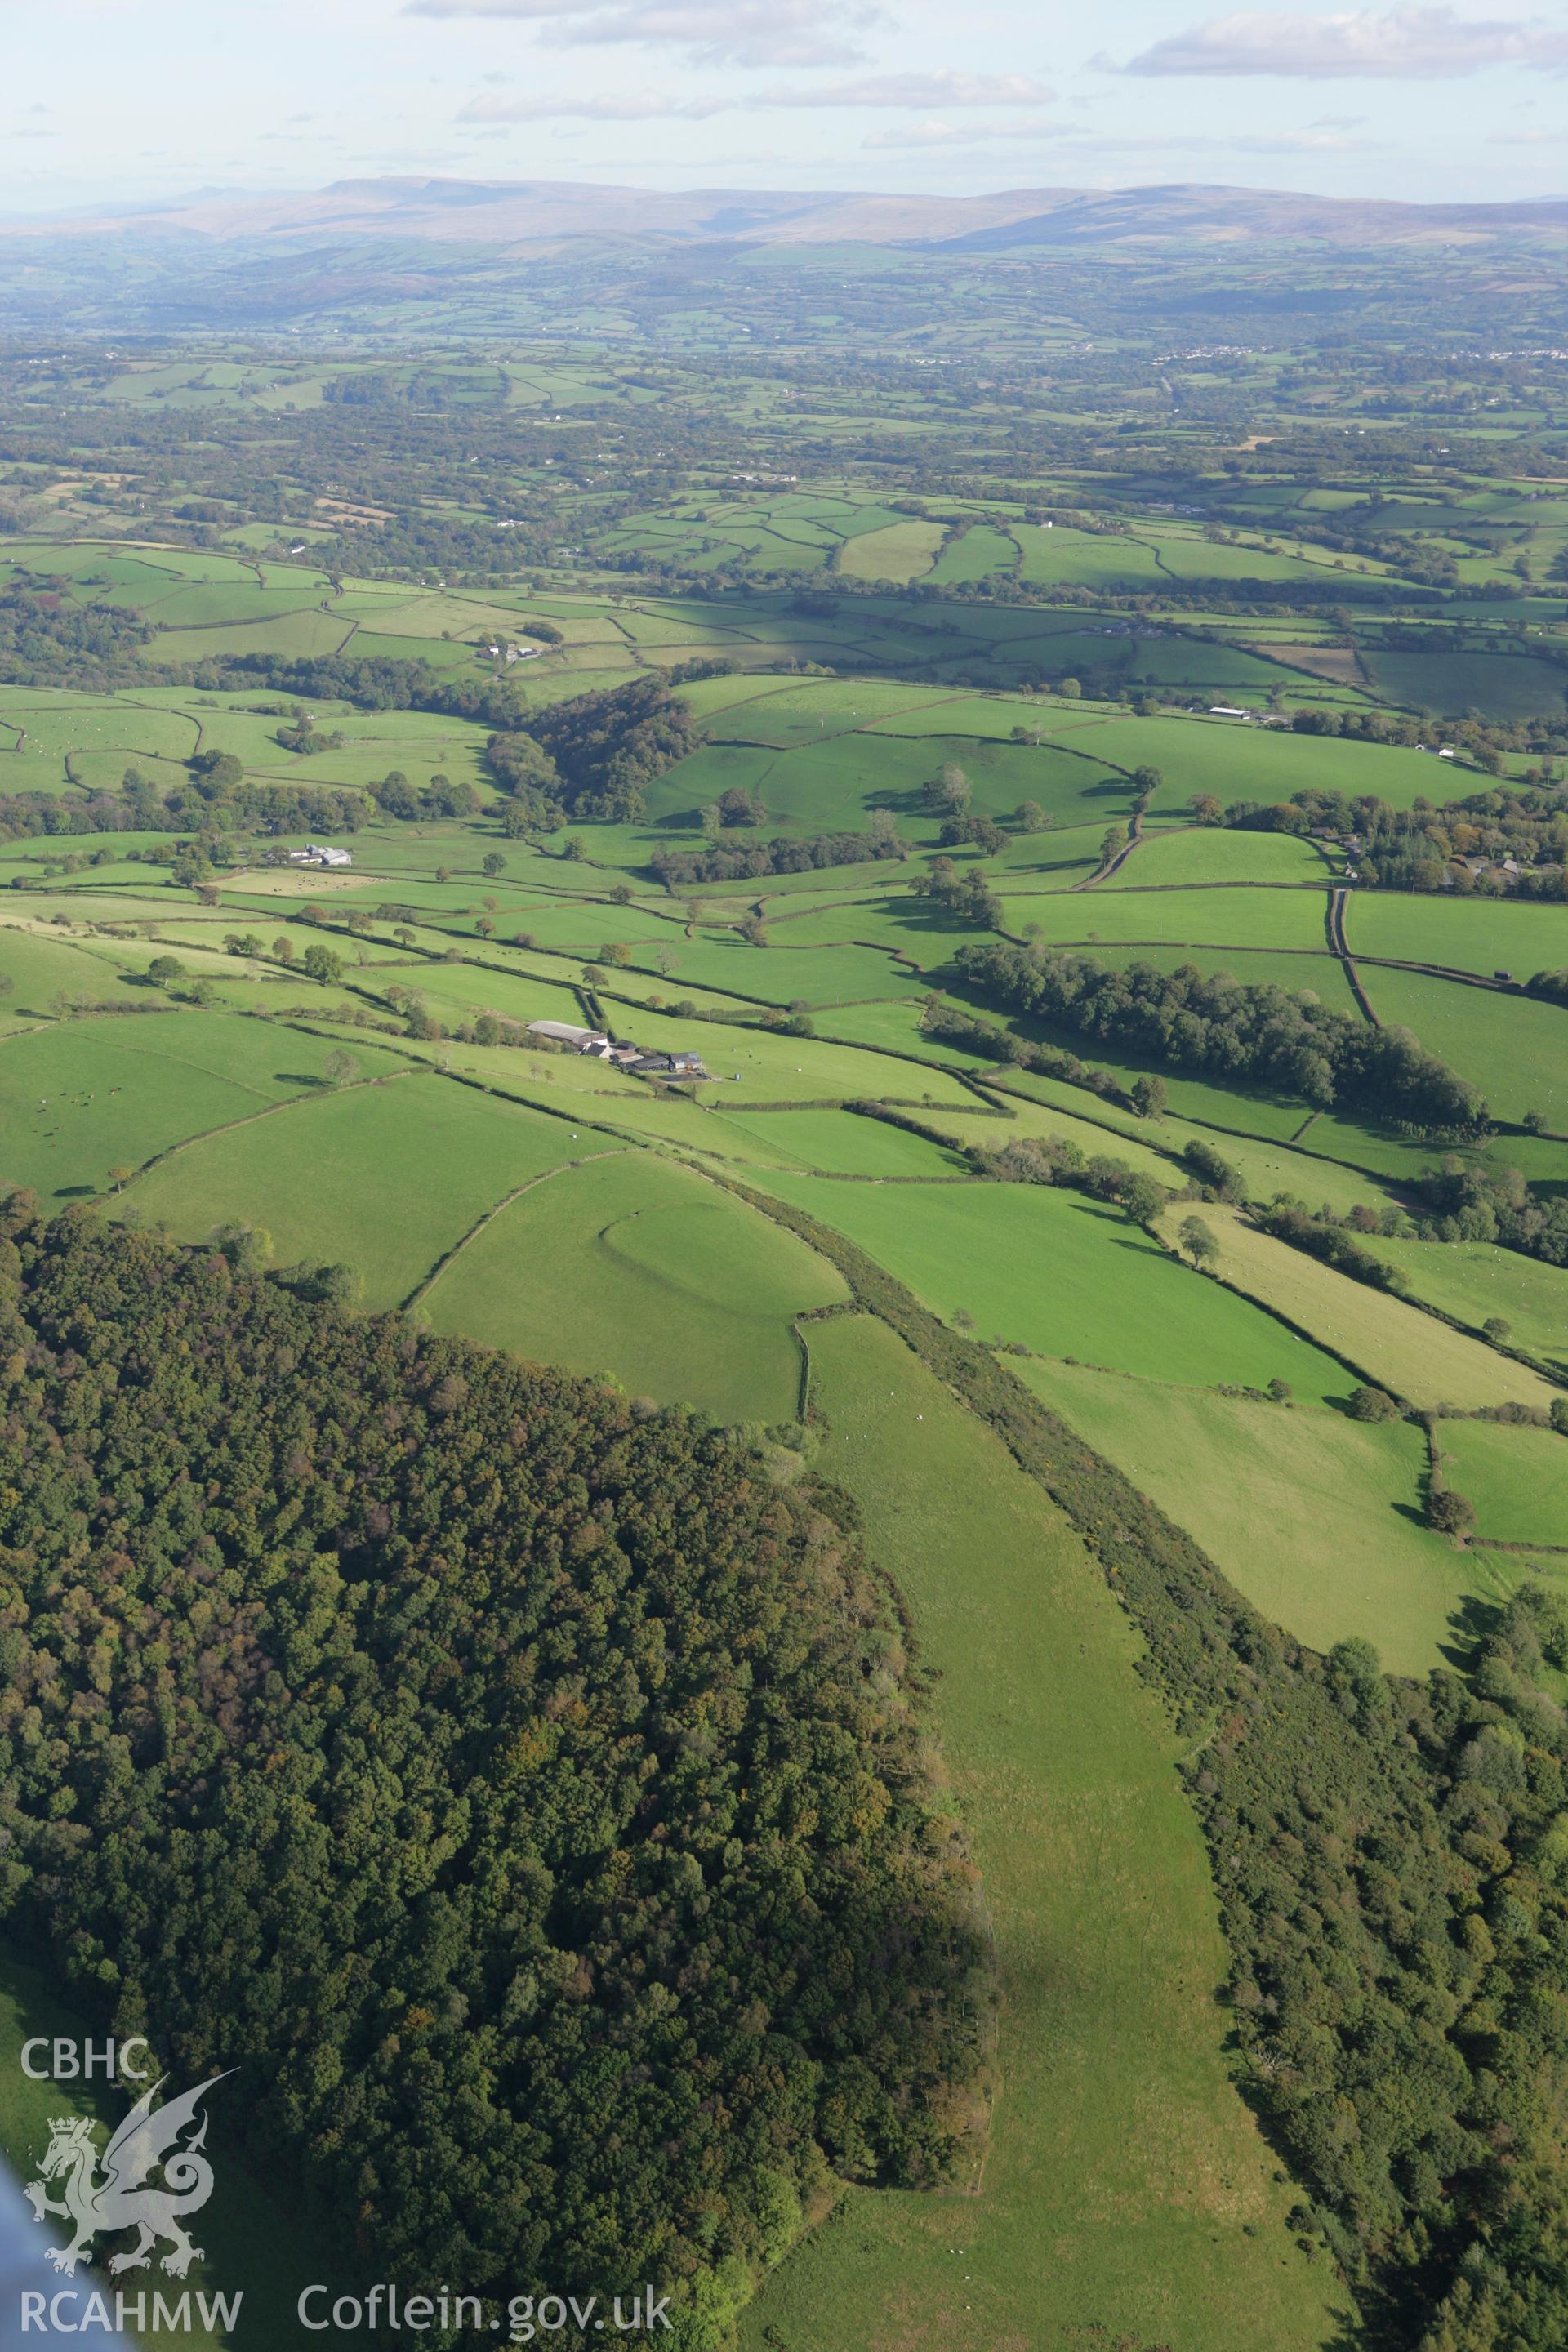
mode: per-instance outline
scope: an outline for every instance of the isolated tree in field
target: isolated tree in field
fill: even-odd
[[[1181,1224],[1178,1237],[1180,1248],[1195,1267],[1205,1267],[1216,1261],[1219,1255],[1219,1245],[1212,1229],[1203,1219],[1191,1214]]]
[[[1490,1341],[1500,1346],[1505,1344],[1511,1336],[1512,1326],[1507,1318],[1496,1316],[1487,1318],[1482,1327],[1483,1335]]]
[[[304,972],[321,984],[332,984],[341,980],[342,968],[341,956],[334,950],[318,941],[307,949],[301,961]]]
[[[124,1184],[135,1172],[134,1168],[127,1165],[115,1165],[107,1171],[110,1180],[113,1182],[117,1192],[121,1192]]]
[[[487,853],[482,861],[482,871],[486,877],[493,879],[501,876],[506,870],[505,859],[500,853],[492,851]]]
[[[1351,1416],[1362,1422],[1383,1423],[1400,1418],[1400,1409],[1395,1400],[1385,1391],[1374,1386],[1363,1384],[1354,1390],[1350,1400]]]
[[[271,953],[274,960],[286,966],[291,966],[295,960],[296,950],[293,944],[287,936],[279,935],[272,944]]]
[[[1164,1116],[1168,1106],[1167,1091],[1163,1081],[1156,1073],[1140,1076],[1131,1089],[1131,1102],[1136,1114],[1142,1118],[1156,1118]]]
[[[171,955],[161,954],[151,961],[146,975],[155,985],[165,986],[184,976],[185,968],[179,959]]]
[[[326,1057],[322,1073],[332,1087],[341,1087],[350,1083],[360,1076],[359,1066],[353,1055],[343,1048],[336,1048]]]
[[[497,927],[494,919],[489,916],[483,916],[477,919],[475,928],[478,935],[486,940],[493,938]]]
[[[582,863],[586,857],[586,846],[581,835],[574,834],[568,835],[563,845],[561,854],[566,860]]]
[[[625,906],[630,903],[632,895],[629,886],[623,882],[613,887],[609,894],[611,903],[619,906]]]
[[[1147,1224],[1163,1210],[1169,1202],[1170,1194],[1155,1179],[1140,1171],[1121,1177],[1116,1196],[1129,1215],[1141,1223]]]
[[[1027,800],[1017,804],[1013,813],[1014,823],[1019,831],[1026,834],[1035,834],[1049,829],[1050,821],[1038,801]]]
[[[1476,1523],[1476,1513],[1473,1504],[1460,1493],[1446,1487],[1434,1486],[1428,1493],[1426,1510],[1427,1524],[1434,1529],[1461,1539],[1472,1531]]]

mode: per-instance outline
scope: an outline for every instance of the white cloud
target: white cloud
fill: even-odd
[[[721,99],[679,100],[658,92],[629,92],[595,96],[550,95],[535,98],[480,98],[468,101],[456,117],[459,123],[495,125],[573,119],[604,121],[705,120],[731,107],[734,101]]]
[[[973,74],[944,69],[933,72],[880,75],[817,89],[775,89],[758,94],[752,103],[778,107],[918,108],[939,105],[950,108],[985,108],[1005,106],[1042,106],[1052,102],[1055,93],[1029,76],[1019,74]]]
[[[682,100],[653,89],[585,96],[564,93],[514,97],[475,97],[458,114],[458,122],[495,124],[574,119],[606,121],[706,120],[722,111],[791,109],[913,110],[937,104],[952,109],[1040,107],[1051,102],[1053,92],[1024,75],[975,75],[943,72],[884,76],[822,87],[775,88],[738,96],[699,96]],[[889,132],[867,144],[931,144],[935,140],[899,138]]]
[[[864,150],[921,150],[973,145],[991,141],[1038,140],[1050,135],[1050,126],[1038,121],[1013,123],[991,123],[953,126],[937,119],[929,119],[909,126],[892,127],[869,134],[860,142]]]
[[[404,14],[445,18],[465,17],[558,25],[560,37],[575,44],[637,44],[677,47],[703,63],[759,68],[772,66],[823,66],[860,62],[865,52],[845,34],[879,21],[884,12],[871,0],[407,0]]]
[[[1449,6],[1405,5],[1383,12],[1362,9],[1320,16],[1247,11],[1218,16],[1159,40],[1119,69],[1141,76],[1268,76],[1330,79],[1364,78],[1421,79],[1463,77],[1500,64],[1521,64],[1549,70],[1568,68],[1568,33],[1540,19],[1490,20],[1461,17]]]

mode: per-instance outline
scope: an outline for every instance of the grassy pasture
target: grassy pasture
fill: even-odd
[[[720,1189],[662,1158],[634,1150],[594,1160],[526,1192],[494,1218],[437,1277],[423,1302],[436,1326],[590,1373],[610,1372],[633,1392],[696,1404],[723,1420],[789,1421],[797,1410],[800,1358],[790,1323],[805,1308],[832,1304],[846,1295],[838,1274],[795,1238]]]
[[[1227,1133],[1285,1145],[1300,1129],[1307,1112],[1300,1101],[1237,1086],[1232,1087],[1173,1072],[1162,1065],[1136,1063],[1110,1055],[1094,1040],[1093,1051],[1082,1058],[1097,1067],[1107,1069],[1128,1089],[1145,1069],[1158,1070],[1166,1081],[1170,1104],[1176,1116],[1214,1130],[1216,1147],[1224,1150]],[[1024,1094],[1054,1100],[1056,1082],[1037,1078],[1031,1073],[1017,1073],[1008,1082]],[[1062,1032],[1050,1040],[1077,1052],[1087,1041]]]
[[[741,2322],[743,2352],[867,2352],[867,2347],[942,2347],[942,2352],[1068,2352],[1082,2343],[1201,2345],[1205,2352],[1311,2352],[1335,2336],[1337,2295],[1324,2266],[1310,2268],[1282,2228],[1289,2197],[1226,2069],[1224,2013],[1214,1996],[1226,1968],[1205,1852],[1173,1773],[1174,1746],[1153,1696],[1135,1673],[1136,1641],[1096,1566],[1037,1486],[885,1327],[858,1315],[810,1328],[814,1392],[828,1420],[821,1468],[857,1497],[869,1546],[907,1594],[925,1660],[940,1672],[935,1711],[994,1926],[1002,1985],[993,2140],[977,2195],[957,2198],[855,2189],[771,2278]]]
[[[1193,793],[1212,793],[1226,803],[1242,798],[1262,802],[1285,801],[1299,788],[1338,788],[1352,795],[1370,793],[1396,807],[1407,807],[1420,795],[1437,799],[1475,788],[1465,768],[1404,747],[1383,746],[1200,718],[1164,715],[1148,719],[1108,715],[1091,723],[1072,717],[1051,725],[1051,735],[1128,768],[1145,763],[1160,767],[1164,780],[1152,804],[1156,811],[1184,810]]]
[[[1418,1675],[1444,1662],[1459,1630],[1458,1615],[1468,1598],[1498,1599],[1508,1584],[1497,1557],[1463,1552],[1420,1523],[1426,1444],[1411,1423],[1364,1424],[1304,1407],[1289,1409],[1162,1386],[1037,1360],[1019,1367],[1026,1384],[1194,1537],[1232,1583],[1265,1615],[1321,1652],[1352,1635],[1373,1643],[1390,1672]],[[1481,1424],[1444,1423],[1445,1431]]]
[[[155,1016],[82,1018],[8,1037],[0,1047],[0,1176],[37,1189],[46,1202],[80,1192],[108,1190],[110,1166],[137,1167],[171,1145],[302,1095],[326,1090],[322,1066],[331,1046],[307,1035],[218,1012],[172,1011]],[[368,1045],[354,1052],[366,1076],[396,1068],[390,1056]]]
[[[1553,1132],[1568,1131],[1568,1010],[1540,1001],[1475,988],[1463,983],[1380,967],[1363,967],[1361,977],[1370,1001],[1384,1022],[1409,1026],[1429,1050],[1479,1087],[1495,1117],[1518,1121],[1531,1109],[1543,1112]]]
[[[813,1007],[836,1008],[918,985],[917,976],[892,961],[889,950],[853,945],[795,946],[792,923],[783,920],[769,925],[767,948],[761,950],[736,938],[705,936],[690,940],[671,936],[664,951],[669,970],[658,966],[665,992],[684,995],[693,982],[776,1005],[787,1005],[797,999]],[[644,966],[651,959],[634,949],[634,961]],[[837,1016],[826,1025],[837,1027]]]
[[[1568,1441],[1555,1432],[1531,1427],[1467,1420],[1443,1420],[1436,1432],[1446,1484],[1468,1497],[1477,1509],[1477,1540],[1551,1545],[1563,1549],[1563,1572],[1568,1578]]]
[[[882,1047],[939,1066],[969,1070],[979,1066],[974,1055],[924,1034],[921,1027],[921,1007],[917,998],[906,998],[826,1006],[817,1014],[818,1024],[825,1034],[871,1047]],[[910,1071],[911,1081],[920,1074]]]
[[[163,1218],[180,1239],[201,1240],[217,1224],[237,1219],[258,1225],[272,1236],[278,1263],[305,1259],[349,1263],[363,1277],[365,1307],[386,1309],[398,1304],[470,1227],[512,1188],[576,1155],[566,1126],[422,1072],[384,1084],[316,1094],[254,1124],[203,1138],[164,1161],[126,1192],[123,1205],[151,1218]]]
[[[900,583],[929,573],[944,536],[942,525],[902,517],[891,525],[855,535],[843,544],[837,561],[837,569],[848,576],[864,580],[886,580]]]
[[[1477,707],[1503,720],[1539,714],[1561,715],[1563,702],[1563,673],[1555,665],[1513,655],[1479,651],[1408,652],[1367,648],[1364,656],[1377,689],[1385,697],[1407,708],[1433,709],[1453,718]]]
[[[1511,1342],[1568,1372],[1568,1271],[1489,1243],[1439,1244],[1361,1236],[1362,1244],[1403,1274],[1414,1296],[1476,1328],[1496,1316],[1511,1325]]]
[[[1541,969],[1568,966],[1568,907],[1544,902],[1365,891],[1352,893],[1345,910],[1346,937],[1353,953],[1453,967],[1489,976],[1502,968],[1523,981]]]
[[[1012,572],[1019,564],[1019,543],[1012,535],[991,524],[975,524],[961,535],[950,537],[930,575],[933,582],[943,583],[975,581]]]
[[[1196,1139],[1216,1149],[1240,1177],[1247,1198],[1267,1201],[1283,1190],[1319,1204],[1326,1202],[1338,1215],[1363,1202],[1382,1206],[1384,1196],[1378,1184],[1331,1160],[1321,1160],[1285,1145],[1236,1133],[1215,1133],[1214,1129],[1172,1114],[1148,1122],[1060,1081],[1032,1075],[1026,1092],[1016,1082],[1008,1085],[1007,1097],[1058,1107],[1082,1118],[1084,1125],[1107,1131],[1105,1149],[1127,1157],[1121,1138],[1158,1145],[1177,1155]],[[1168,1166],[1162,1181],[1173,1183],[1181,1171]]]
[[[1003,821],[1024,801],[1037,801],[1061,824],[1115,822],[1131,805],[1131,785],[1096,760],[1071,756],[1049,746],[1034,747],[942,730],[897,735],[867,727],[847,729],[825,711],[816,739],[787,747],[746,740],[712,742],[655,781],[648,793],[649,828],[696,824],[703,805],[734,784],[760,793],[766,813],[758,831],[764,837],[865,829],[874,808],[892,810],[906,838],[934,847],[941,822],[921,807],[921,787],[946,763],[962,766],[973,787],[972,808]],[[741,711],[730,724],[737,737],[749,737],[755,722],[771,736],[776,722],[769,704]]]
[[[22,1020],[46,1018],[52,997],[63,990],[78,1000],[122,999],[129,993],[120,969],[111,958],[48,934],[0,924],[0,974],[13,982],[12,991],[0,996],[0,1025],[13,1026]]]
[[[968,1312],[981,1335],[1175,1382],[1259,1386],[1279,1376],[1310,1397],[1343,1396],[1352,1384],[1339,1366],[1268,1316],[1171,1259],[1121,1212],[1065,1190],[1009,1184],[889,1186],[782,1174],[768,1178],[768,1187],[858,1243],[945,1318]]]
[[[708,1148],[723,1152],[737,1137],[750,1143],[759,1162],[779,1168],[848,1176],[937,1180],[963,1175],[966,1165],[961,1156],[886,1121],[839,1109],[744,1113],[714,1108],[708,1119],[715,1139]]]
[[[1005,890],[1004,899],[1007,929],[1017,932],[1037,922],[1047,940],[1090,944],[1097,940],[1242,948],[1321,950],[1324,947],[1324,895],[1317,890],[1245,884],[1229,887],[1193,886],[1164,890],[1119,887],[1138,864],[1136,856],[1109,884],[1067,894],[1052,893],[1037,898]]]
[[[1161,576],[1152,549],[1141,539],[1114,534],[1084,532],[1058,524],[1047,529],[1039,525],[1021,524],[1014,527],[1014,535],[1022,552],[1021,578],[1029,583],[1155,587]]]
[[[1005,1100],[1008,1117],[988,1116],[978,1103],[971,1115],[932,1110],[920,1113],[922,1121],[960,1144],[993,1150],[1016,1139],[1057,1138],[1073,1144],[1089,1158],[1110,1156],[1173,1190],[1181,1187],[1184,1174],[1169,1158],[1141,1139],[1141,1132],[1154,1135],[1157,1124],[1128,1118],[1122,1128],[1110,1129],[1080,1117],[1019,1097],[999,1097]]]
[[[1140,843],[1119,871],[1116,880],[1129,887],[1147,887],[1176,884],[1305,882],[1326,884],[1331,869],[1313,844],[1296,836],[1211,827],[1152,835]]]
[[[1219,1241],[1218,1276],[1226,1283],[1270,1307],[1345,1358],[1366,1380],[1418,1406],[1451,1404],[1468,1408],[1515,1402],[1545,1408],[1555,1392],[1539,1375],[1463,1333],[1452,1330],[1417,1307],[1337,1273],[1321,1262],[1249,1226],[1233,1210],[1209,1203],[1201,1213]],[[1172,1242],[1185,1210],[1167,1212],[1163,1227]],[[1352,1382],[1342,1380],[1337,1393],[1344,1394]]]

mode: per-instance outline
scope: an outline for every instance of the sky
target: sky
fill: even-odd
[[[1047,0],[0,0],[0,212],[10,215],[172,200],[196,189],[277,192],[385,173],[602,182],[644,186],[874,190],[963,194],[1010,187],[1109,187],[1185,181],[1431,202],[1568,196],[1568,3],[1527,15],[1508,0],[1335,9],[1300,1],[1211,14],[1183,0],[1127,0],[1097,8]]]

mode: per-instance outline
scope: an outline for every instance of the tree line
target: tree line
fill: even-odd
[[[1472,1134],[1486,1123],[1486,1105],[1478,1089],[1423,1048],[1407,1029],[1372,1027],[1324,1005],[1310,992],[1289,992],[1273,984],[1244,983],[1223,972],[1208,976],[1189,963],[1167,973],[1143,962],[1113,971],[1086,956],[1047,946],[972,942],[959,947],[954,961],[961,976],[983,996],[1019,1014],[1166,1065],[1272,1087],[1323,1109],[1336,1105],[1364,1112],[1405,1131],[1424,1135]]]

